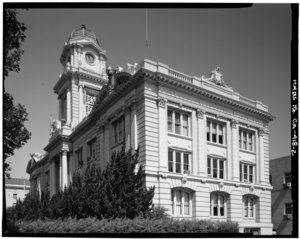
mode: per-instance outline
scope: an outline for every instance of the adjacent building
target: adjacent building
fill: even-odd
[[[276,231],[277,235],[291,235],[293,230],[293,209],[292,192],[291,194],[292,186],[291,158],[291,156],[287,156],[283,157],[270,160],[270,179],[273,189],[271,194],[272,202],[272,222]]]
[[[22,200],[24,199],[26,195],[30,190],[30,181],[27,179],[13,178],[7,179],[6,177],[5,182],[5,191],[6,207],[9,207],[14,206],[19,199]]]
[[[50,141],[45,148],[46,154],[34,157],[29,161],[27,169],[33,190],[49,189],[51,195],[69,185],[74,172],[83,170],[92,161],[103,169],[113,152],[121,149],[123,142],[128,149],[140,149],[139,163],[143,165],[146,173],[147,186],[155,185],[154,203],[167,208],[170,215],[179,218],[222,220],[233,220],[239,223],[240,232],[252,232],[258,234],[272,234],[271,211],[271,193],[272,187],[269,182],[269,133],[268,124],[275,118],[268,111],[268,107],[261,102],[244,97],[225,84],[219,66],[207,77],[190,76],[171,68],[165,64],[145,59],[138,64],[128,64],[127,71],[112,69],[106,65],[107,58],[106,51],[102,49],[94,33],[83,26],[72,32],[63,49],[60,60],[64,69],[53,89],[58,97],[59,118],[52,121]]]

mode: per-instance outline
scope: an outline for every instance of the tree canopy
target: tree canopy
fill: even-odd
[[[19,149],[21,147],[29,140],[31,135],[29,131],[28,131],[23,123],[27,120],[28,114],[24,105],[18,104],[14,106],[13,97],[10,93],[6,92],[4,86],[3,105],[3,129],[4,134],[3,147],[4,171],[6,177],[10,177],[10,165],[7,161],[7,158],[13,155],[15,149]],[[17,11],[14,9],[9,9],[5,8],[4,11],[4,62],[3,77],[5,81],[5,79],[11,71],[18,72],[20,71],[20,62],[21,56],[24,52],[21,48],[21,43],[26,39],[25,32],[26,28],[24,24],[18,21],[17,17]]]

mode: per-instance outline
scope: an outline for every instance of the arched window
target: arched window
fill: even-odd
[[[243,217],[248,218],[255,218],[256,201],[258,201],[255,199],[257,198],[252,195],[244,195],[243,198]]]
[[[227,196],[225,193],[217,192],[213,192],[212,194],[211,192],[210,202],[211,212],[211,216],[214,217],[226,217],[227,213]]]
[[[172,215],[177,216],[191,216],[192,206],[192,192],[189,190],[182,189],[178,188],[171,190],[171,197],[172,211]]]

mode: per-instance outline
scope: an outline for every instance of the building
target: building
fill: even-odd
[[[7,179],[6,177],[5,182],[5,193],[6,203],[6,207],[10,207],[15,205],[18,199],[23,200],[28,192],[30,191],[30,183],[28,179],[13,178]]]
[[[241,232],[252,232],[256,234],[272,234],[271,211],[271,186],[269,182],[269,136],[268,123],[275,118],[268,111],[268,107],[262,103],[242,96],[226,85],[219,68],[214,69],[208,78],[191,76],[179,72],[164,64],[145,59],[138,64],[129,65],[127,72],[106,67],[106,53],[100,46],[94,33],[83,26],[71,33],[63,49],[60,61],[64,69],[54,87],[54,91],[59,97],[59,120],[53,120],[51,134],[48,144],[45,148],[46,154],[37,159],[30,159],[27,169],[33,188],[41,190],[48,186],[51,195],[68,185],[74,172],[83,170],[89,162],[94,162],[103,168],[114,151],[120,150],[124,139],[127,149],[140,147],[140,162],[145,168],[147,186],[155,185],[154,204],[164,206],[172,216],[180,218],[191,218],[238,221]]]
[[[291,235],[293,230],[293,209],[292,192],[291,194],[292,186],[291,159],[291,156],[287,156],[283,157],[270,160],[270,179],[273,189],[271,193],[272,205],[272,222],[276,231],[278,235]]]

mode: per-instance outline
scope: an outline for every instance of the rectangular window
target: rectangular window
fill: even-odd
[[[191,206],[191,193],[187,191],[178,189],[172,189],[171,191],[171,195],[172,215],[181,216],[187,216],[191,214],[190,210]]]
[[[17,194],[15,192],[13,195],[13,200],[17,200]]]
[[[186,136],[190,136],[190,118],[189,114],[187,114],[177,111],[168,109],[168,132],[182,135]]]
[[[284,177],[284,181],[287,185],[287,183],[291,183],[291,181],[292,177],[291,172],[286,172],[288,173],[285,173]]]
[[[76,156],[77,168],[81,168],[83,165],[82,152],[82,148],[80,148],[80,149],[76,151]]]
[[[91,160],[96,158],[96,138],[94,139],[87,143],[89,144],[87,144],[88,148],[87,152],[88,154],[88,160]]]
[[[225,195],[218,193],[213,193],[212,192],[211,197],[211,216],[218,217],[223,217],[225,216],[226,206],[226,199]]]
[[[247,130],[241,129],[239,131],[239,148],[245,150],[253,152],[255,151],[254,142],[254,132],[251,132]]]
[[[254,218],[255,204],[255,198],[251,196],[245,195],[247,196],[243,196],[243,217],[252,218]]]
[[[178,151],[174,151],[176,150],[169,149],[168,154],[168,170],[169,172],[178,173],[190,174],[191,167],[190,166],[190,160],[191,154],[189,153]]]
[[[225,177],[225,160],[220,158],[216,158],[208,157],[207,162],[207,172],[209,177],[217,178],[222,179],[226,178]]]
[[[225,143],[225,125],[226,124],[217,122],[209,120],[207,122],[207,141],[210,142],[211,142],[224,145]]]
[[[292,213],[292,203],[285,203],[285,215],[291,215]]]
[[[114,144],[116,144],[122,142],[124,140],[125,132],[124,121],[124,117],[122,117],[116,121],[111,125],[113,125],[114,135]]]
[[[244,163],[240,163],[240,181],[248,183],[252,183],[254,180],[254,166],[250,164]]]

